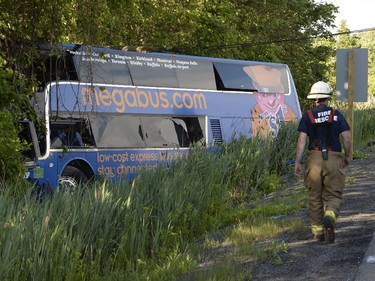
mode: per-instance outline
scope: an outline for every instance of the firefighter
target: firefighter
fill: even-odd
[[[296,150],[295,169],[295,174],[300,177],[303,173],[301,162],[304,151],[307,138],[309,139],[308,146],[308,153],[306,158],[304,176],[304,182],[308,190],[308,206],[310,215],[312,235],[315,240],[333,243],[335,239],[335,235],[334,231],[336,220],[339,214],[342,203],[342,195],[345,182],[345,175],[342,169],[349,165],[351,158],[351,143],[349,131],[350,127],[341,112],[333,108],[328,106],[328,101],[334,92],[328,83],[320,81],[312,85],[311,90],[307,98],[315,101],[315,107],[304,113],[300,121],[298,128],[299,133]],[[342,144],[340,140],[340,134],[342,137]],[[344,149],[344,155],[342,152],[342,145]]]

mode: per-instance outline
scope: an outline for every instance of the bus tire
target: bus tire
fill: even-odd
[[[75,167],[71,166],[67,166],[63,171],[60,177],[59,176],[58,189],[60,191],[72,191],[77,190],[78,186],[84,184],[88,183],[88,179],[86,176],[82,171]]]

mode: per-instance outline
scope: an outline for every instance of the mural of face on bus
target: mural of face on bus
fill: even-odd
[[[263,65],[251,65],[244,68],[245,73],[250,76],[257,91],[254,92],[254,96],[256,100],[256,104],[252,110],[252,132],[253,136],[266,137],[271,134],[275,138],[278,133],[280,125],[286,121],[284,120],[291,120],[297,118],[290,106],[285,103],[285,82],[282,81],[282,73],[276,68]]]

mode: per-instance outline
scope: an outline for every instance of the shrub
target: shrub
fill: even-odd
[[[10,120],[12,119],[9,112],[0,111],[0,129],[1,133],[0,138],[0,180],[14,180],[18,178],[22,175],[25,170],[24,166],[22,165],[23,157],[21,151],[24,149],[25,145],[21,144],[19,140],[17,130],[13,124]]]

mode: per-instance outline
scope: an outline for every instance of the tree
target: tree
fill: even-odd
[[[368,31],[370,32],[365,32],[361,34],[359,34],[359,40],[362,47],[368,49],[368,92],[369,96],[375,97],[375,31]]]
[[[330,29],[334,23],[334,14],[338,8],[331,4],[316,3],[308,0],[275,1],[237,1],[239,10],[246,11],[239,15],[241,18],[239,28],[242,40],[249,43],[244,44],[243,58],[257,60],[273,61],[287,63],[291,69],[302,104],[306,100],[305,98],[312,84],[318,80],[321,80],[327,70],[326,59],[331,55],[332,50],[329,46],[321,45],[316,45],[314,38],[322,36],[331,36]]]
[[[1,133],[0,138],[0,180],[15,179],[21,176],[24,169],[22,166],[22,157],[21,152],[25,146],[18,140],[16,123],[12,122],[14,119],[14,115],[19,116],[18,112],[22,112],[22,108],[29,108],[24,106],[26,104],[26,100],[23,95],[18,94],[18,92],[14,92],[14,89],[20,88],[18,84],[20,80],[16,73],[11,68],[6,66],[7,63],[0,52],[0,85],[1,89],[0,110],[0,129]]]
[[[342,20],[340,24],[340,27],[338,31],[340,35],[339,35],[336,43],[336,47],[337,49],[346,48],[359,48],[361,47],[360,45],[359,38],[356,34],[352,35],[350,33],[350,29],[347,27],[346,20]]]
[[[355,34],[351,34],[345,20],[340,23],[340,27],[338,31],[339,36],[336,36],[334,41],[324,39],[317,41],[321,44],[330,47],[333,51],[330,57],[327,58],[326,62],[329,67],[328,68],[325,76],[331,85],[336,85],[336,71],[335,67],[336,61],[336,49],[363,48],[367,48],[369,57],[368,58],[368,90],[369,96],[375,96],[375,70],[374,66],[375,60],[375,32],[373,31],[366,32]]]

